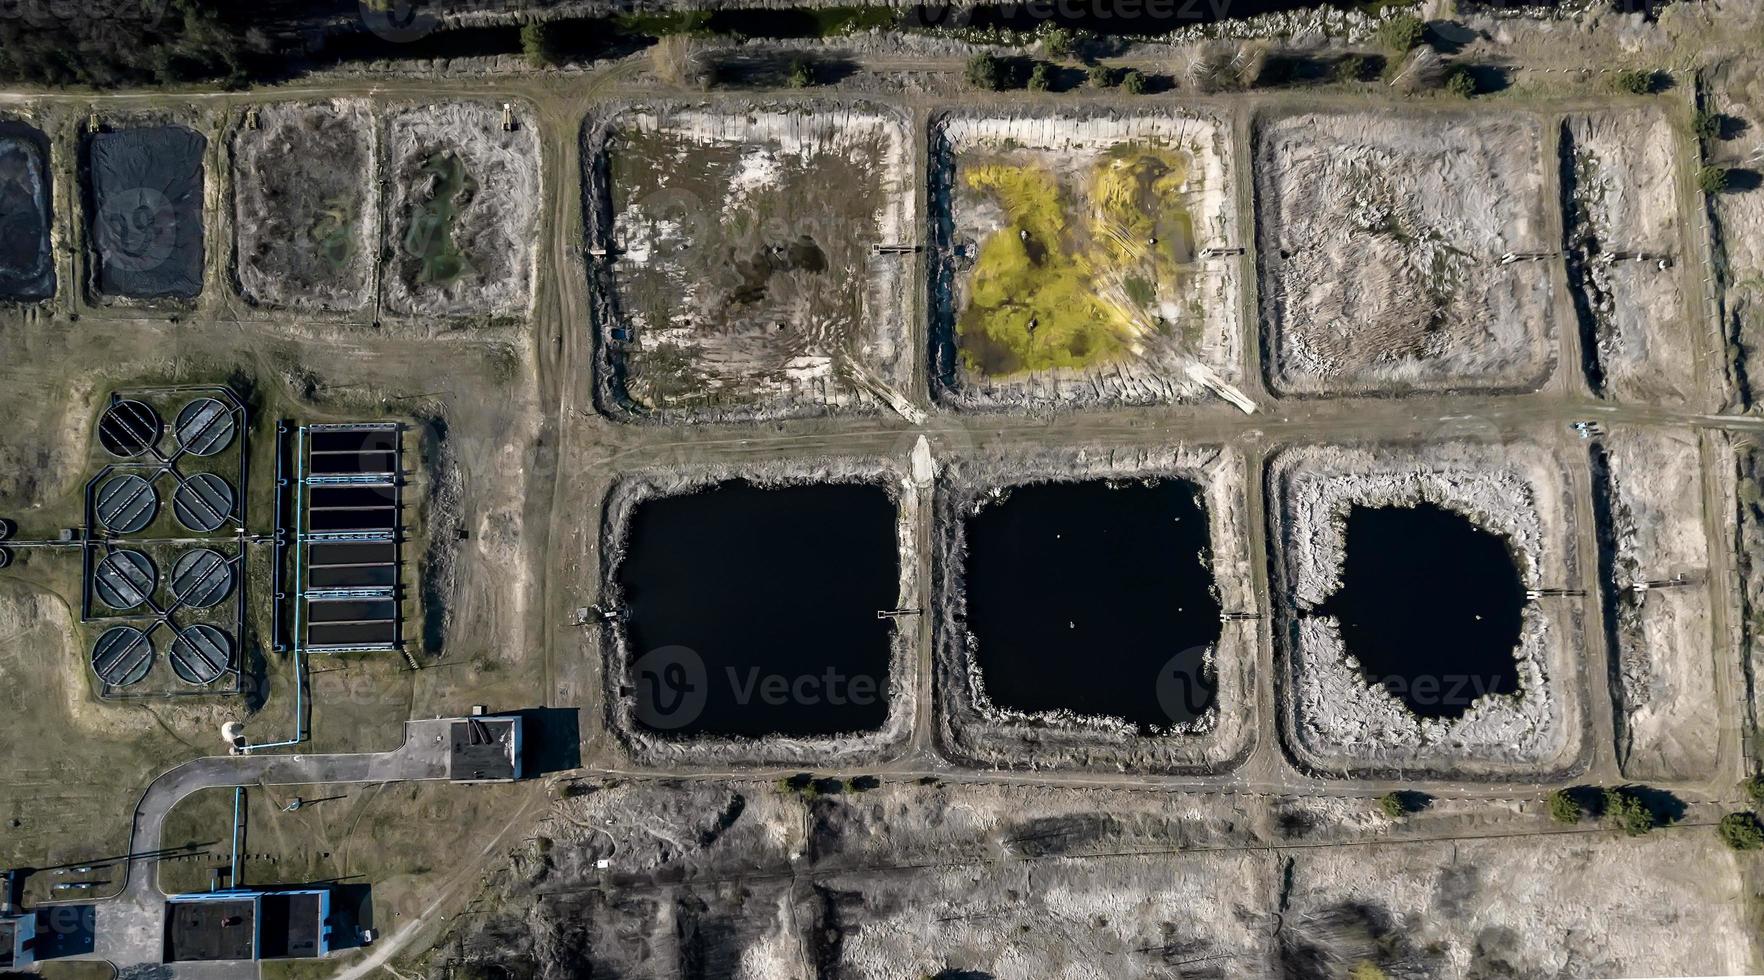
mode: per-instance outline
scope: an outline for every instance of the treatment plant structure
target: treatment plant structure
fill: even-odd
[[[1141,35],[1065,33],[984,4],[929,25],[927,9],[460,10],[403,25],[369,9],[326,66],[274,87],[0,91],[0,829],[0,969],[105,961],[122,976],[1171,977],[1681,976],[1760,972],[1764,951],[1752,928],[1764,839],[1755,682],[1764,617],[1757,283],[1764,280],[1764,63],[1738,40],[1764,27],[1764,4],[1746,0],[1647,12],[1300,8]]]

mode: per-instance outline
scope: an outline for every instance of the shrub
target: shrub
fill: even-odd
[[[1225,86],[1233,54],[1229,46],[1222,41],[1203,45],[1195,50],[1179,76],[1183,85],[1196,91],[1204,93],[1214,92]]]
[[[648,51],[652,72],[666,84],[706,89],[716,80],[714,66],[706,59],[696,42],[687,34],[670,34],[660,38]]]
[[[563,53],[555,30],[546,22],[530,22],[523,25],[520,32],[522,51],[529,64],[539,68],[558,65],[564,61]]]
[[[1721,114],[1704,109],[1698,109],[1693,116],[1693,129],[1698,139],[1705,142],[1717,139],[1721,136],[1723,118]]]
[[[1117,77],[1114,69],[1105,65],[1097,64],[1091,66],[1087,72],[1087,81],[1095,88],[1111,88],[1117,83]]]
[[[1713,165],[1707,165],[1700,168],[1697,172],[1697,182],[1700,189],[1706,194],[1718,194],[1727,189],[1729,181],[1729,170],[1724,167]]]
[[[1452,68],[1448,71],[1444,83],[1444,88],[1447,93],[1462,98],[1469,98],[1475,95],[1476,91],[1475,81],[1469,70],[1463,66],[1459,65]]]
[[[990,53],[980,53],[971,57],[966,64],[964,78],[969,84],[979,88],[995,91],[1000,91],[1008,87],[1009,77],[1009,68],[1002,59]]]
[[[1722,841],[1729,847],[1737,851],[1757,850],[1764,847],[1764,826],[1753,812],[1735,812],[1723,816],[1718,825],[1718,833]]]
[[[1266,41],[1249,41],[1240,45],[1229,61],[1230,83],[1240,89],[1249,89],[1260,83],[1269,71],[1269,66],[1273,58],[1272,49]]]
[[[1752,775],[1742,783],[1742,787],[1751,801],[1756,805],[1764,806],[1764,773]],[[1747,480],[1753,489],[1754,495],[1757,491],[1757,482],[1753,480]]]
[[[1559,789],[1549,794],[1547,801],[1548,812],[1551,819],[1561,824],[1576,824],[1586,816],[1585,806],[1568,791]]]
[[[1623,788],[1607,788],[1604,792],[1604,817],[1627,836],[1641,836],[1653,829],[1656,822],[1654,816],[1637,794]]]
[[[829,776],[815,780],[812,787],[816,793],[822,795],[835,795],[845,792],[845,782],[836,777]]]
[[[1409,814],[1409,809],[1407,803],[1400,793],[1390,792],[1379,798],[1378,807],[1385,816],[1393,820],[1401,819]]]
[[[1381,45],[1390,51],[1401,54],[1421,45],[1425,40],[1426,24],[1419,18],[1411,14],[1401,13],[1380,23],[1377,29],[1377,38]]]
[[[1618,72],[1613,79],[1613,83],[1619,91],[1637,95],[1645,95],[1653,92],[1655,85],[1654,73],[1648,70],[1638,69],[1625,69]]]
[[[1121,88],[1130,95],[1144,95],[1149,89],[1149,83],[1147,77],[1141,72],[1137,70],[1128,70],[1121,78]]]
[[[1037,62],[1033,67],[1028,78],[1027,87],[1035,91],[1048,91],[1051,87],[1051,66],[1045,62]]]
[[[788,86],[792,88],[807,88],[815,85],[815,78],[812,66],[805,59],[797,58],[791,61],[788,68],[787,81]]]
[[[1356,82],[1365,79],[1369,70],[1369,60],[1363,56],[1350,54],[1341,58],[1334,64],[1333,71],[1334,80],[1338,82]]]

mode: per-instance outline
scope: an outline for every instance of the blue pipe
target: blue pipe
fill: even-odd
[[[285,555],[285,544],[283,532],[282,504],[286,482],[283,466],[285,423],[279,419],[276,424],[274,484],[274,521],[273,528],[275,535],[273,550],[275,560],[272,570],[273,613],[272,620],[272,650],[282,652],[281,631],[282,615],[280,601],[284,593],[283,562]]]
[[[242,808],[245,789],[239,785],[235,790],[231,868],[228,886],[232,890],[240,887],[240,848],[242,829]]]

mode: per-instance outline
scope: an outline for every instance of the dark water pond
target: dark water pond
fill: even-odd
[[[48,168],[47,141],[39,131],[25,125],[0,121],[0,298],[34,300],[54,295],[54,278],[50,234],[50,176]]]
[[[700,492],[645,501],[632,514],[627,553],[616,573],[625,598],[639,724],[652,730],[682,735],[822,735],[878,728],[886,719],[887,675],[893,623],[876,615],[899,604],[899,569],[895,505],[879,485],[823,484],[764,489],[744,481],[729,481]]]
[[[1450,718],[1462,716],[1479,695],[1513,693],[1519,690],[1515,654],[1526,590],[1505,538],[1479,527],[1462,514],[1425,503],[1412,507],[1356,507],[1349,512],[1346,529],[1346,555],[1341,588],[1315,611],[1339,618],[1348,653],[1358,661],[1369,683],[1380,684],[1422,718]]]
[[[202,289],[204,242],[203,231],[204,157],[208,141],[201,135],[181,126],[169,125],[95,133],[88,138],[86,150],[93,198],[91,230],[99,268],[97,279],[100,290],[107,295],[141,298],[194,298]]]
[[[1113,484],[1103,481],[1047,483],[1014,488],[1003,502],[989,504],[967,522],[966,588],[968,624],[977,642],[976,655],[987,694],[999,706],[1032,712],[1060,709],[1125,718],[1145,733],[1196,718],[1211,706],[1216,682],[1202,667],[1204,649],[1219,638],[1221,606],[1214,596],[1206,512],[1193,483],[1169,478],[1148,483]]]

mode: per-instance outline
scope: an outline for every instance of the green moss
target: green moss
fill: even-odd
[[[711,11],[701,10],[687,10],[667,13],[629,13],[617,15],[613,19],[617,28],[625,34],[660,38],[673,35],[702,36],[709,33]]]
[[[411,216],[404,238],[404,248],[419,264],[416,283],[447,286],[469,270],[471,265],[457,247],[453,234],[459,204],[476,194],[476,182],[467,171],[463,160],[455,153],[441,153],[423,162],[417,183],[422,184],[434,179],[433,192],[427,198],[413,202]]]
[[[1006,225],[982,242],[956,332],[968,370],[995,376],[1062,368],[1083,369],[1129,356],[1137,336],[1170,328],[1157,315],[1166,304],[1185,306],[1180,295],[1190,281],[1181,268],[1194,260],[1192,221],[1178,193],[1190,174],[1188,156],[1168,149],[1136,144],[1116,147],[1094,166],[1080,195],[1063,186],[1051,170],[1034,164],[985,162],[964,171],[964,187],[990,197],[1006,214]]]
[[[815,18],[822,37],[854,33],[876,29],[886,30],[897,26],[899,19],[898,13],[892,8],[884,6],[813,8],[808,12]]]
[[[325,201],[306,234],[330,270],[341,272],[346,268],[357,251],[357,237],[354,230],[356,216],[354,195],[346,193]]]

